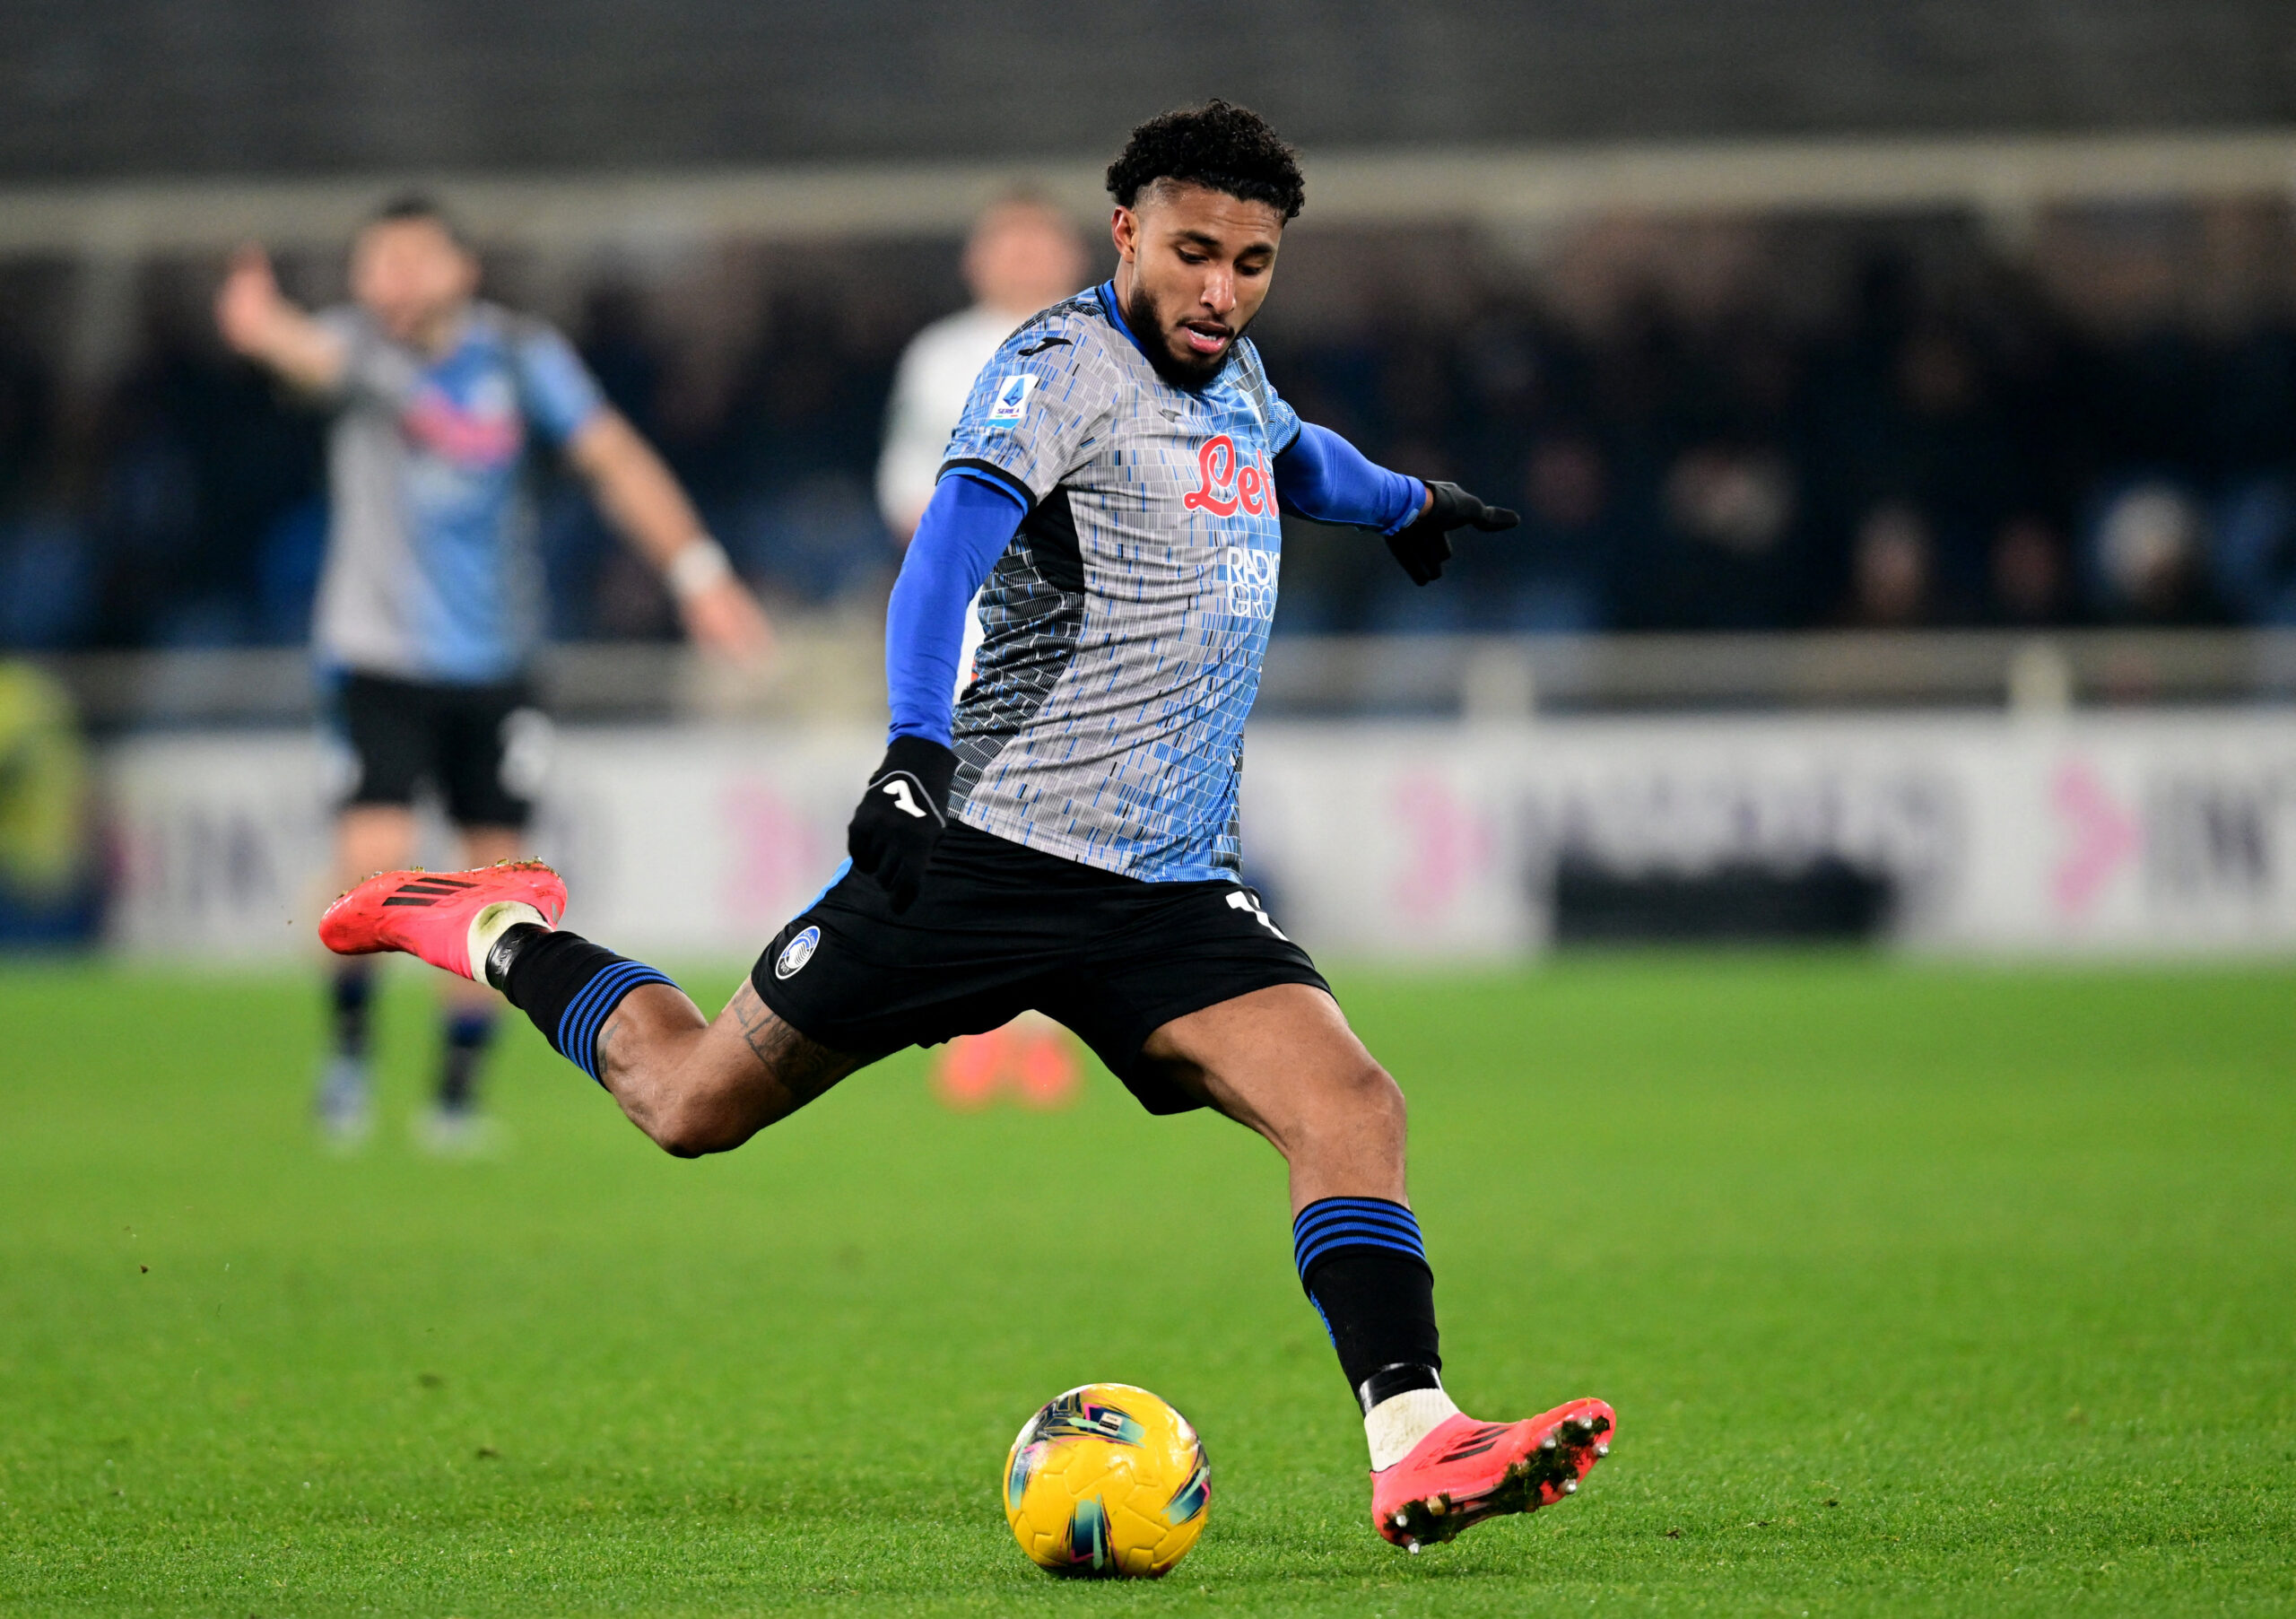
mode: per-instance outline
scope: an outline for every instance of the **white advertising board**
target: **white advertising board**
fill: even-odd
[[[2260,711],[2075,717],[2054,723],[1966,716],[1588,719],[1487,728],[1440,723],[1256,727],[1248,744],[1245,812],[1247,868],[1287,929],[1312,947],[1346,956],[1505,957],[1539,950],[1552,937],[1553,872],[1566,857],[1614,872],[1697,875],[1728,866],[1791,871],[1828,857],[1885,878],[1894,895],[1888,936],[1908,948],[2027,953],[2271,952],[2296,948],[2296,714]],[[696,727],[565,730],[557,738],[535,842],[569,875],[572,925],[634,953],[751,953],[828,879],[841,855],[845,820],[881,745],[873,732]],[[330,762],[316,740],[284,735],[133,738],[109,748],[105,759],[116,880],[109,935],[124,950],[201,957],[274,956],[311,949],[309,927],[326,894]],[[452,859],[440,836],[430,863]]]
[[[1966,717],[1600,719],[1484,731],[1407,727],[1275,730],[1253,738],[1247,775],[1247,849],[1289,927],[1326,948],[1353,953],[1500,954],[1538,948],[1551,937],[1553,870],[1568,856],[1617,872],[1700,875],[1727,866],[1794,871],[1826,856],[1886,877],[1895,894],[1889,935],[1910,947],[2045,953],[2283,949],[2296,944],[2296,716],[2257,713],[2082,717],[2056,723]]]
[[[752,953],[823,884],[842,857],[845,823],[883,742],[865,732],[758,732],[741,727],[561,729],[551,744],[534,845],[567,876],[573,899],[566,923],[632,953]],[[326,745],[306,735],[173,736],[119,743],[104,757],[116,881],[107,930],[114,944],[132,951],[207,956],[265,955],[316,949],[310,927],[332,892],[328,809],[344,768]],[[426,816],[423,863],[439,868],[457,863],[447,829]]]

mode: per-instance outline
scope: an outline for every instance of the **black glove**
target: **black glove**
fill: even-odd
[[[946,803],[958,759],[951,749],[940,744],[912,736],[894,737],[848,826],[848,847],[855,869],[876,877],[896,912],[905,911],[916,900],[930,855],[946,828]]]
[[[1432,500],[1422,514],[1409,526],[1387,538],[1388,548],[1415,584],[1422,587],[1441,576],[1444,564],[1454,555],[1448,532],[1466,526],[1486,533],[1514,528],[1521,519],[1512,509],[1491,507],[1454,483],[1429,480],[1426,484]]]

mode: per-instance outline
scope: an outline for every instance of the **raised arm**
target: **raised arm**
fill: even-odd
[[[612,524],[639,553],[661,570],[671,587],[687,631],[697,644],[743,665],[758,661],[771,646],[771,628],[760,605],[736,576],[668,468],[620,413],[601,407],[565,442],[568,460],[583,477]]]
[[[268,257],[262,247],[248,243],[238,250],[215,300],[215,317],[221,335],[232,350],[263,365],[296,387],[317,394],[332,393],[344,380],[348,352],[343,340],[281,293]]]

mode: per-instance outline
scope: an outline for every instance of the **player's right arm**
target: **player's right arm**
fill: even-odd
[[[944,829],[957,759],[952,748],[952,695],[966,613],[973,597],[1029,513],[1076,465],[1114,406],[1113,377],[1092,346],[1100,340],[1093,319],[1055,310],[1014,332],[980,374],[946,449],[938,481],[908,551],[889,605],[886,654],[891,724],[888,751],[848,828],[848,851],[857,870],[874,875],[899,910],[913,902],[932,850]]]
[[[235,352],[263,365],[296,387],[316,394],[331,394],[343,384],[349,361],[348,346],[344,338],[287,299],[279,288],[268,257],[262,248],[250,243],[239,249],[215,300],[215,317],[222,337]]]
[[[1456,483],[1414,479],[1375,465],[1336,432],[1304,422],[1294,439],[1274,460],[1277,495],[1283,509],[1318,521],[1373,528],[1384,535],[1391,552],[1417,586],[1438,579],[1453,553],[1449,532],[1465,527],[1492,533],[1517,527],[1519,516],[1508,509],[1492,507]]]
[[[1009,544],[1027,511],[1012,490],[981,475],[957,470],[939,482],[909,547],[888,607],[886,663],[891,723],[887,753],[848,828],[848,852],[857,868],[877,877],[898,912],[913,903],[934,845],[945,829],[949,794],[958,760],[952,749],[952,697],[965,614],[988,572]]]

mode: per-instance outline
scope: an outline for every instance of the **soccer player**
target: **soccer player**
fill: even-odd
[[[436,204],[413,196],[385,206],[359,231],[350,255],[351,304],[311,316],[284,298],[260,248],[242,249],[216,298],[217,324],[229,345],[335,411],[329,449],[330,525],[315,621],[316,656],[331,692],[334,719],[357,758],[357,776],[336,820],[336,861],[344,881],[408,864],[415,853],[414,795],[426,779],[439,793],[473,866],[518,854],[545,729],[526,675],[540,626],[539,570],[521,479],[535,437],[560,448],[631,544],[662,567],[696,641],[740,661],[761,657],[770,636],[766,620],[667,470],[601,394],[566,341],[544,323],[477,300],[478,260]],[[343,962],[332,985],[333,1048],[317,1101],[321,1125],[340,1141],[356,1142],[368,1127],[369,962]],[[467,1149],[483,1142],[473,1085],[494,1020],[494,997],[466,988],[448,999],[441,1075],[423,1138],[443,1151]]]
[[[937,483],[944,448],[959,423],[977,378],[1014,329],[1041,309],[1083,286],[1087,270],[1083,247],[1069,220],[1037,197],[1013,195],[991,206],[976,221],[965,247],[962,271],[975,304],[924,327],[910,342],[899,361],[875,481],[880,510],[890,528],[906,543],[917,527]],[[1034,1106],[1058,1106],[1074,1098],[1081,1084],[1080,1065],[1065,1036],[1041,1014],[1031,1011],[999,1030],[953,1039],[943,1049],[935,1071],[935,1087],[952,1106],[975,1106],[990,1101],[1000,1088],[1011,1088]],[[966,612],[957,665],[957,688],[969,683],[981,633],[977,600]]]
[[[1217,101],[1144,123],[1109,170],[1118,267],[1112,280],[1046,310],[1011,336],[979,379],[895,588],[888,619],[891,740],[849,826],[849,866],[777,936],[714,1023],[655,970],[556,927],[565,889],[544,866],[380,877],[347,894],[322,918],[322,938],[340,952],[398,949],[500,988],[657,1143],[680,1156],[730,1150],[888,1051],[993,1026],[1031,1005],[1074,1029],[1152,1113],[1209,1106],[1265,1136],[1288,1160],[1297,1267],[1364,1414],[1378,1532],[1406,1547],[1561,1499],[1606,1450],[1615,1417],[1603,1401],[1583,1398],[1513,1423],[1476,1423],[1443,1392],[1431,1267],[1406,1190],[1404,1098],[1353,1034],[1318,970],[1237,877],[1239,753],[1276,596],[1281,509],[1378,531],[1416,582],[1439,576],[1457,528],[1504,529],[1517,520],[1458,488],[1386,471],[1284,405],[1245,334],[1266,296],[1285,227],[1304,201],[1295,155],[1256,114]],[[951,683],[964,605],[987,579],[979,675],[952,714]]]
[[[890,530],[905,543],[914,533],[937,483],[944,447],[958,423],[977,377],[1015,328],[1044,308],[1080,289],[1088,274],[1084,248],[1068,218],[1038,197],[1016,193],[991,205],[975,221],[965,245],[961,272],[974,303],[925,327],[909,341],[896,369],[876,476],[878,507]]]

